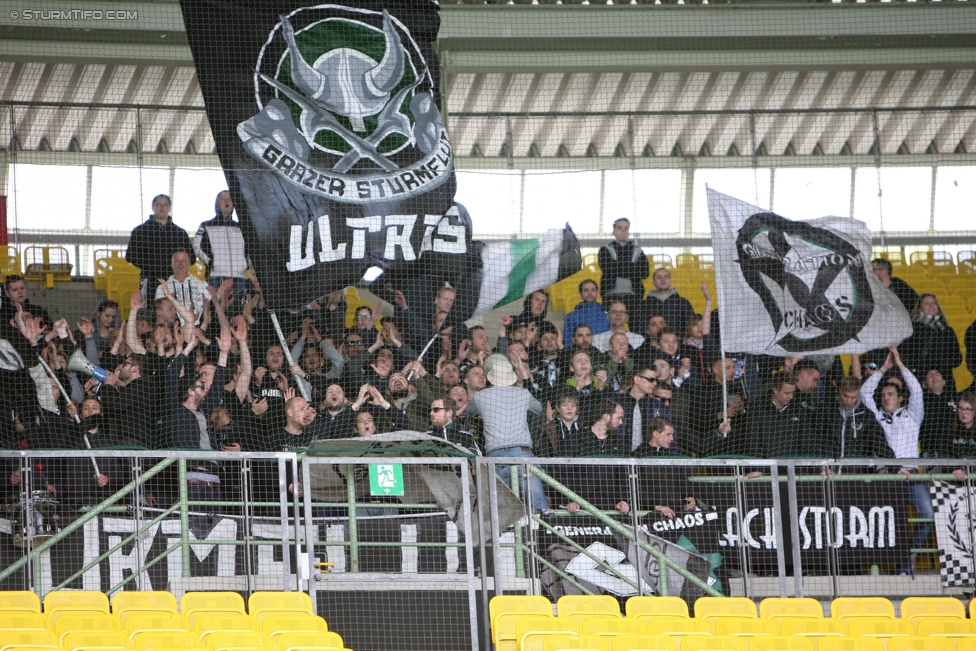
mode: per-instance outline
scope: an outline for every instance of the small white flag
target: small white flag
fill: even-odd
[[[871,271],[871,235],[865,223],[849,218],[829,216],[807,221],[793,221],[708,188],[707,197],[713,244],[723,346],[729,351],[780,356],[857,353],[898,344],[913,333],[911,318],[895,294],[883,286]]]

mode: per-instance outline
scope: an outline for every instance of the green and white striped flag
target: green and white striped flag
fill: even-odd
[[[517,300],[539,289],[545,288],[574,273],[582,267],[578,241],[568,223],[565,228],[548,230],[537,238],[487,243],[481,251],[482,265],[482,278],[477,306],[472,316],[477,316]]]

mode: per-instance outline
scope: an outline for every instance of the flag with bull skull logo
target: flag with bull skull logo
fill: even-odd
[[[431,305],[430,294],[447,281],[459,291],[452,319],[468,319],[488,297],[479,297],[483,278],[506,277],[510,269],[492,273],[492,249],[471,240],[471,219],[463,206],[455,203],[454,155],[440,111],[439,68],[433,45],[439,30],[438,6],[429,0],[353,1],[315,5],[286,0],[181,0],[183,17],[217,149],[248,245],[249,254],[271,308],[297,308],[329,292],[357,283],[371,266],[384,272],[373,291],[392,302],[393,289],[402,289],[411,305]],[[555,245],[532,251],[531,267],[557,270],[523,288],[530,292],[579,270],[579,246],[568,228],[554,231]]]

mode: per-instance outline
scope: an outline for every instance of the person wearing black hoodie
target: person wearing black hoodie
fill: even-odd
[[[233,219],[234,205],[230,193],[225,190],[218,193],[215,200],[215,218],[202,222],[198,229],[193,242],[193,250],[198,258],[207,266],[207,280],[209,285],[216,288],[228,279],[233,279],[233,291],[235,295],[243,294],[247,288],[245,273],[248,267],[248,260],[246,247],[239,222]]]
[[[611,298],[625,301],[630,313],[636,315],[643,295],[643,280],[650,276],[649,264],[641,247],[629,240],[630,221],[626,218],[619,218],[613,222],[613,239],[598,251],[598,264],[602,273],[600,284],[600,293],[602,305],[608,305]]]
[[[962,363],[962,356],[956,334],[946,319],[934,294],[926,293],[921,296],[917,306],[912,312],[913,334],[898,346],[906,367],[917,377],[923,377],[926,372],[932,369],[938,369],[946,381],[949,391],[956,391],[952,371]]]
[[[853,376],[847,376],[838,385],[836,399],[826,398],[821,402],[818,417],[814,420],[818,426],[816,440],[813,446],[818,456],[831,459],[863,458],[867,459],[890,458],[894,456],[887,443],[883,432],[872,413],[861,403],[860,396],[861,381]],[[841,470],[849,473],[857,470],[850,467],[845,467]]]
[[[600,510],[615,510],[626,513],[630,510],[629,499],[630,491],[627,465],[580,465],[566,470],[563,483],[575,493]],[[580,430],[578,442],[573,446],[577,457],[594,457],[621,458],[630,456],[629,442],[615,433],[623,423],[623,406],[610,399],[601,399],[587,410],[590,427]],[[573,514],[581,508],[579,504],[571,501],[565,507]]]
[[[171,273],[172,254],[179,250],[188,251],[190,267],[197,261],[192,244],[186,231],[174,223],[170,214],[171,202],[170,197],[160,194],[152,200],[153,213],[147,220],[132,231],[125,257],[128,262],[140,269],[140,287],[145,295],[149,288],[156,288],[158,278],[168,278]]]

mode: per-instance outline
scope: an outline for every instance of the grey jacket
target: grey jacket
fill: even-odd
[[[484,422],[484,433],[486,453],[490,453],[493,449],[521,446],[531,450],[533,443],[527,420],[527,413],[543,414],[542,404],[530,394],[528,390],[514,386],[494,386],[476,393],[468,404],[467,415],[481,415]]]

